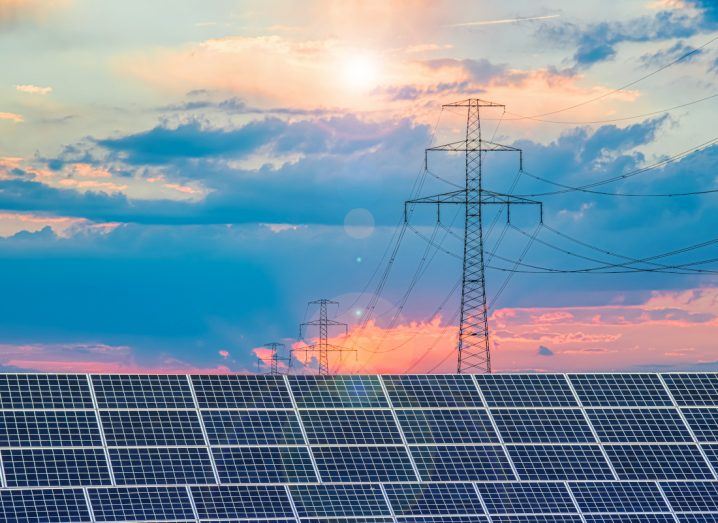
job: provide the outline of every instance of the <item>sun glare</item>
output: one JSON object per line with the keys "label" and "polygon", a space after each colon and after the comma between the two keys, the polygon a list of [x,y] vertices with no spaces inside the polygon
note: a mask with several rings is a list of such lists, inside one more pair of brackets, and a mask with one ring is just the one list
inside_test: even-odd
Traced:
{"label": "sun glare", "polygon": [[357,54],[346,57],[343,61],[343,75],[345,83],[352,89],[361,90],[365,90],[376,86],[378,78],[378,65],[375,58],[366,54]]}

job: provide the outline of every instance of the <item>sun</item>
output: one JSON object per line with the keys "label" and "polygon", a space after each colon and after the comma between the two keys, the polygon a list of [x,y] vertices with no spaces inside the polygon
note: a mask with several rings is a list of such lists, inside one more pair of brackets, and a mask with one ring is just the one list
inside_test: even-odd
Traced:
{"label": "sun", "polygon": [[342,62],[343,75],[343,79],[346,85],[354,90],[364,91],[372,88],[376,86],[378,82],[378,61],[375,57],[367,53],[357,53],[345,57]]}

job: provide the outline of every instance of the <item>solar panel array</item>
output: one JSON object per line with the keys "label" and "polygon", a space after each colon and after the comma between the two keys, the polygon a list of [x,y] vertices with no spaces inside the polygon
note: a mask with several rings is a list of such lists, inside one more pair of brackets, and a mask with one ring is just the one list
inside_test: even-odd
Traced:
{"label": "solar panel array", "polygon": [[0,374],[0,521],[39,522],[316,522],[529,523],[718,522],[718,374],[665,373],[655,374],[316,376],[33,375]]}

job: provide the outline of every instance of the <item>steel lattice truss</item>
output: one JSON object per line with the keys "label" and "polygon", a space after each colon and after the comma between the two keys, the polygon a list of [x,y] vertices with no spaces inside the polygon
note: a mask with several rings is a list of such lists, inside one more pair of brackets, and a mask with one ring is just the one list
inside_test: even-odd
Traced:
{"label": "steel lattice truss", "polygon": [[158,375],[0,375],[0,520],[30,522],[219,522],[258,521],[285,522],[482,522],[493,523],[572,522],[718,522],[718,374],[668,373],[660,374],[313,376],[233,375],[202,376]]}

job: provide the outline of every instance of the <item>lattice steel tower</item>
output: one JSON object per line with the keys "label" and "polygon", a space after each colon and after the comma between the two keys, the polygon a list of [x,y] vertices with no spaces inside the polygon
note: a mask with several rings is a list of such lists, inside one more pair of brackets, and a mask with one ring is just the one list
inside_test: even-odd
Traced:
{"label": "lattice steel tower", "polygon": [[415,204],[437,204],[437,220],[440,219],[440,208],[442,204],[460,204],[465,206],[463,273],[461,301],[461,320],[459,329],[457,373],[470,372],[491,373],[491,364],[484,259],[484,247],[482,209],[484,205],[506,205],[509,210],[511,205],[528,204],[541,206],[541,202],[486,190],[482,184],[482,168],[483,154],[490,152],[515,152],[519,154],[519,169],[523,167],[522,150],[481,139],[480,108],[497,108],[506,109],[504,105],[478,99],[469,99],[445,105],[443,107],[466,108],[467,114],[465,140],[426,149],[425,165],[428,169],[428,151],[465,152],[465,189],[412,200],[405,202],[405,220],[408,220],[408,208]]}
{"label": "lattice steel tower", "polygon": [[299,336],[301,340],[307,327],[314,326],[318,328],[319,336],[316,343],[299,349],[294,349],[294,351],[301,351],[306,355],[310,352],[317,352],[319,368],[317,372],[321,375],[329,375],[329,352],[336,352],[340,353],[347,352],[357,352],[353,349],[349,349],[328,343],[329,328],[334,327],[343,327],[345,334],[349,331],[346,323],[342,323],[328,318],[328,305],[338,305],[338,302],[333,301],[326,299],[319,299],[308,303],[311,305],[318,305],[319,309],[319,319],[300,324]]}
{"label": "lattice steel tower", "polygon": [[[279,362],[286,362],[287,369],[291,368],[292,359],[290,351],[289,356],[279,356],[279,350],[284,351],[285,347],[286,346],[282,343],[273,342],[271,343],[264,344],[264,347],[270,349],[269,365],[269,375],[278,375],[282,374],[279,367]],[[260,359],[261,362],[266,364],[266,362]]]}

